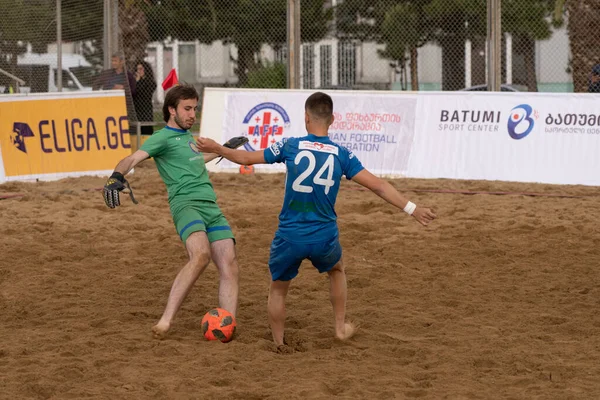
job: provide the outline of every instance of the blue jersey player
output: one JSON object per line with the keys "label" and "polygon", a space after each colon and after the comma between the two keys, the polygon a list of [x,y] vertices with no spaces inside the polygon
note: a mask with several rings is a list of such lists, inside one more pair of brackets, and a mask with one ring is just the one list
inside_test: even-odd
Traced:
{"label": "blue jersey player", "polygon": [[349,150],[331,141],[328,135],[329,126],[333,123],[333,102],[330,96],[318,91],[307,98],[305,105],[305,124],[308,136],[284,139],[261,151],[252,152],[228,149],[210,139],[201,137],[197,139],[197,146],[201,152],[218,154],[233,162],[244,165],[264,163],[285,163],[287,172],[284,202],[279,218],[279,226],[272,243],[270,251],[269,267],[272,278],[268,303],[269,322],[275,344],[279,347],[284,345],[285,299],[292,279],[296,277],[302,261],[307,258],[322,273],[327,272],[330,279],[330,296],[335,318],[335,336],[344,341],[355,333],[354,325],[345,321],[346,295],[346,279],[334,208],[342,177],[352,180],[369,189],[388,202],[411,215],[422,225],[427,225],[437,217],[432,210],[417,206],[403,197],[391,184],[371,174]]}

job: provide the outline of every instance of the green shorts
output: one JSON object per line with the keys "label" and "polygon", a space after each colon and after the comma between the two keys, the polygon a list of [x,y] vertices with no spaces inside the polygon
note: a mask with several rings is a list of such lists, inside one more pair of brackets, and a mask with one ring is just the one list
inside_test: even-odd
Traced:
{"label": "green shorts", "polygon": [[230,238],[236,240],[225,217],[216,203],[208,201],[187,201],[171,206],[171,212],[176,229],[182,241],[185,243],[188,237],[194,232],[201,231],[206,232],[209,242]]}

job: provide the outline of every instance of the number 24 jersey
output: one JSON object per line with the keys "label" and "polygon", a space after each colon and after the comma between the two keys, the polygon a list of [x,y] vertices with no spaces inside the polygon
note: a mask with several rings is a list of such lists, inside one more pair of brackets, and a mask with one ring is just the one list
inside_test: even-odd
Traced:
{"label": "number 24 jersey", "polygon": [[278,235],[291,242],[300,243],[317,243],[338,236],[338,230],[336,221],[335,204],[342,176],[351,179],[364,168],[359,160],[346,148],[335,143],[328,138],[310,134],[304,137],[294,138],[286,138],[272,145],[264,151],[264,155],[266,163],[285,163],[287,172],[286,177],[284,202],[279,217]]}

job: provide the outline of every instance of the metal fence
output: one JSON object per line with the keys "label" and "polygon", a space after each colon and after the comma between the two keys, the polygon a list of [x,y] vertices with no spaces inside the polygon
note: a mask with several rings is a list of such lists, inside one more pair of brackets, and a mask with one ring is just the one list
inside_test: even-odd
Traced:
{"label": "metal fence", "polygon": [[[128,95],[128,110],[131,121],[146,121],[155,116],[165,96],[161,83],[173,68],[180,79],[201,89],[207,86],[269,88],[404,90],[486,90],[492,78],[498,76],[503,90],[561,92],[600,90],[592,71],[600,61],[595,39],[600,27],[600,0],[215,0],[0,0],[4,14],[0,22],[0,91],[8,93],[124,88]],[[496,36],[489,21],[496,22]]]}

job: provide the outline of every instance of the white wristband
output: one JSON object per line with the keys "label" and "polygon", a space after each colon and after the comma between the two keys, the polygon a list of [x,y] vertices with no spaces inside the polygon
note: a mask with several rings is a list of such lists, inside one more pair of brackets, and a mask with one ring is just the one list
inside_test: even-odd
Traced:
{"label": "white wristband", "polygon": [[416,208],[417,207],[416,204],[415,204],[410,201],[409,200],[406,206],[405,206],[403,210],[409,215],[412,215]]}

